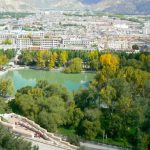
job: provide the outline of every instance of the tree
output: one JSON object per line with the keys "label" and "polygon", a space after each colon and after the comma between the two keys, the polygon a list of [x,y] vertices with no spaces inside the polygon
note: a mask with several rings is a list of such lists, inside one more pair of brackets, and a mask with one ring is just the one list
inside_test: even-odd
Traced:
{"label": "tree", "polygon": [[67,137],[67,141],[71,144],[78,146],[80,146],[80,141],[78,136],[76,135],[71,135]]}
{"label": "tree", "polygon": [[1,79],[0,82],[0,94],[2,97],[11,96],[13,95],[14,89],[14,88],[12,80],[8,79]]}
{"label": "tree", "polygon": [[101,102],[106,104],[108,107],[112,107],[113,105],[113,101],[115,100],[116,96],[116,89],[111,86],[107,86],[107,87],[101,89],[100,94],[101,98]]}
{"label": "tree", "polygon": [[36,100],[41,99],[39,98],[43,98],[44,94],[44,93],[42,89],[38,88],[34,87],[36,88],[32,88],[32,89],[28,91],[28,95],[30,95]]}
{"label": "tree", "polygon": [[[50,85],[46,82],[45,81],[41,81],[37,83],[36,87],[26,87],[21,89],[17,91],[15,101],[9,106],[12,106],[13,110],[14,111],[31,119],[38,123],[43,127],[50,131],[56,131],[59,126],[66,125],[69,117],[72,118],[69,114],[68,117],[66,111],[69,112],[70,109],[71,111],[71,107],[69,104],[73,103],[72,96],[67,90],[67,89],[61,86],[55,85]],[[80,116],[80,112],[76,115]],[[73,108],[74,109],[75,105]]]}
{"label": "tree", "polygon": [[132,49],[135,50],[139,50],[139,46],[135,44],[135,45],[132,46]]}
{"label": "tree", "polygon": [[6,65],[8,61],[8,60],[7,56],[3,54],[4,55],[0,55],[0,69],[2,69],[4,65]]}
{"label": "tree", "polygon": [[80,108],[76,108],[78,107],[73,103],[75,102],[70,102],[67,106],[66,110],[67,112],[66,121],[66,125],[64,125],[68,128],[69,127],[73,128],[71,127],[76,128],[77,128],[81,120],[83,119],[84,115]]}
{"label": "tree", "polygon": [[37,82],[36,87],[43,89],[47,87],[49,85],[47,80],[41,80]]}
{"label": "tree", "polygon": [[59,56],[59,67],[61,65],[65,66],[66,63],[68,58],[68,53],[66,51],[62,51]]}
{"label": "tree", "polygon": [[56,131],[58,126],[62,125],[63,123],[64,125],[65,119],[65,104],[61,98],[57,96],[51,96],[53,97],[49,98],[43,102],[44,103],[40,105],[43,107],[44,105],[44,109],[41,109],[41,111],[38,116],[38,121],[42,127],[43,127],[49,130],[50,131]]}
{"label": "tree", "polygon": [[104,54],[100,56],[100,62],[102,66],[109,66],[109,67],[113,69],[111,70],[116,70],[119,66],[118,67],[119,63],[119,59],[117,55],[111,54]]}
{"label": "tree", "polygon": [[49,59],[48,68],[51,69],[55,67],[55,62],[57,58],[57,54],[55,53],[54,55],[51,51],[49,58],[50,57]]}
{"label": "tree", "polygon": [[89,62],[90,68],[91,70],[95,70],[98,71],[99,67],[99,61],[96,59],[91,60]]}
{"label": "tree", "polygon": [[6,54],[6,55],[8,59],[12,59],[15,55],[15,50],[13,49],[9,49],[3,52]]}
{"label": "tree", "polygon": [[32,146],[32,143],[30,142],[28,142],[19,137],[18,137],[10,132],[9,130],[4,127],[0,125],[0,136],[1,134],[0,139],[0,145],[3,149],[12,150],[38,150],[38,147],[36,146]]}
{"label": "tree", "polygon": [[75,58],[73,59],[72,59],[69,65],[69,67],[65,68],[64,71],[66,73],[80,73],[82,70],[82,60],[79,58]]}
{"label": "tree", "polygon": [[52,85],[48,85],[45,89],[44,87],[44,91],[45,97],[57,96],[61,97],[64,101],[64,102],[68,102],[67,103],[73,100],[73,96],[71,92],[69,91],[64,87],[60,85],[56,84],[50,84]]}
{"label": "tree", "polygon": [[91,86],[90,85],[88,89],[86,89],[80,90],[75,93],[74,99],[77,106],[83,110],[86,108],[96,108],[100,106],[98,106],[99,104],[98,93],[95,87]]}
{"label": "tree", "polygon": [[78,131],[79,135],[81,135],[85,137],[86,139],[90,139],[90,140],[95,138],[101,131],[100,118],[100,111],[97,109],[86,109],[84,113],[84,118],[81,122],[78,127]]}
{"label": "tree", "polygon": [[92,51],[90,52],[89,52],[88,56],[90,60],[98,59],[98,52],[96,51]]}
{"label": "tree", "polygon": [[7,39],[3,41],[2,40],[2,44],[9,45],[13,44],[12,43],[11,39]]}
{"label": "tree", "polygon": [[0,98],[0,114],[6,113],[11,111],[11,110],[8,105],[8,102],[7,104],[3,98]]}
{"label": "tree", "polygon": [[23,51],[21,55],[21,62],[26,65],[31,65],[33,61],[33,56],[34,54],[32,52],[28,51]]}
{"label": "tree", "polygon": [[37,65],[37,66],[41,67],[45,67],[47,65],[45,64],[46,62],[44,59],[44,51],[39,51],[36,53]]}
{"label": "tree", "polygon": [[[18,109],[16,111],[20,113],[20,114],[25,116],[31,119],[32,120],[36,120],[37,114],[40,110],[37,102],[33,99],[32,95],[22,94],[23,95],[18,95],[15,100],[15,104],[16,106],[14,107]],[[38,101],[41,101],[41,99],[38,99]]]}

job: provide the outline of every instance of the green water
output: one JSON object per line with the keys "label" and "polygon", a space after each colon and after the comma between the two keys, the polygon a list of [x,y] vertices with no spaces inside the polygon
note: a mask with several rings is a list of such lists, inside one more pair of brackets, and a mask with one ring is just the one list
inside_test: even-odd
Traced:
{"label": "green water", "polygon": [[37,70],[27,69],[22,69],[24,70],[20,70],[10,71],[2,77],[9,78],[11,78],[14,84],[15,90],[15,92],[19,89],[26,86],[35,86],[37,82],[37,81],[42,80],[46,80],[50,83],[54,83],[63,85],[68,89],[72,91],[75,90],[79,89],[81,87],[86,88],[88,85],[89,81],[90,81],[94,78],[95,74],[94,73],[90,73],[72,74],[65,74],[58,71],[50,71]]}

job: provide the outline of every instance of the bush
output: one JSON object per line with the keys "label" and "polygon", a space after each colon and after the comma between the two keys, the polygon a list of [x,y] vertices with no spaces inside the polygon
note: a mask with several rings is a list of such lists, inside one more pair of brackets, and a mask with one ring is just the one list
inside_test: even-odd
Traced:
{"label": "bush", "polygon": [[75,135],[69,135],[67,139],[69,143],[77,146],[80,146],[80,143],[79,136]]}

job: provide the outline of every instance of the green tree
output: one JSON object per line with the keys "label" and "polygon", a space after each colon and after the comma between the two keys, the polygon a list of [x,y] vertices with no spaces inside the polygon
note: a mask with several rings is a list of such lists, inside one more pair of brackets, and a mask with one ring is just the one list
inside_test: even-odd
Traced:
{"label": "green tree", "polygon": [[90,140],[95,138],[99,133],[100,135],[101,130],[100,117],[100,111],[97,109],[86,109],[84,114],[84,118],[81,122],[78,127],[78,131],[79,135],[81,135],[87,139],[91,139]]}
{"label": "green tree", "polygon": [[12,44],[12,40],[11,39],[7,39],[1,42],[3,43],[1,44],[10,45]]}
{"label": "green tree", "polygon": [[66,73],[80,73],[82,70],[82,60],[79,58],[75,58],[73,59],[72,59],[69,65],[69,67],[65,68],[64,71]]}
{"label": "green tree", "polygon": [[132,49],[135,50],[139,50],[139,46],[135,44],[135,45],[132,46]]}
{"label": "green tree", "polygon": [[41,104],[44,108],[45,109],[42,109],[38,116],[38,121],[41,126],[49,130],[50,131],[56,131],[58,126],[62,125],[63,123],[64,125],[65,119],[65,104],[61,98],[57,96],[52,96],[52,97],[47,99],[46,101],[45,99],[45,102]]}
{"label": "green tree", "polygon": [[0,99],[0,114],[7,113],[7,112],[11,112],[11,110],[8,105],[9,104],[5,102],[5,99],[1,98]]}
{"label": "green tree", "polygon": [[3,67],[3,66],[7,64],[8,60],[7,56],[5,55],[0,55],[0,71]]}
{"label": "green tree", "polygon": [[21,63],[27,65],[31,65],[33,61],[33,60],[34,56],[33,58],[34,54],[35,53],[28,51],[23,51],[20,57]]}
{"label": "green tree", "polygon": [[26,141],[21,138],[18,137],[13,134],[7,129],[4,127],[0,125],[0,136],[1,134],[0,139],[0,145],[3,149],[10,150],[38,150],[38,147],[36,146],[32,146],[32,143]]}
{"label": "green tree", "polygon": [[15,50],[13,49],[7,49],[9,50],[5,50],[4,52],[6,55],[8,59],[12,59],[15,55]]}
{"label": "green tree", "polygon": [[14,88],[12,80],[8,79],[1,79],[0,82],[0,94],[2,97],[11,96],[13,95],[14,89]]}

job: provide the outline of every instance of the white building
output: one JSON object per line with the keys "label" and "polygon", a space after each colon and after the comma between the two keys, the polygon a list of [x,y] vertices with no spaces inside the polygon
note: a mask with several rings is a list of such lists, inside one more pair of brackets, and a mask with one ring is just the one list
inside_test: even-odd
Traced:
{"label": "white building", "polygon": [[117,40],[113,40],[108,42],[108,47],[109,49],[120,50],[126,50],[130,48],[129,42],[127,41]]}
{"label": "white building", "polygon": [[150,22],[146,22],[144,25],[143,30],[143,34],[150,35]]}
{"label": "white building", "polygon": [[27,49],[31,47],[33,45],[31,39],[29,38],[17,38],[16,41],[16,48],[18,49],[22,49],[20,50],[24,49]]}
{"label": "white building", "polygon": [[62,38],[42,38],[41,41],[40,46],[43,48],[49,49],[50,48],[56,48],[60,47],[61,39]]}
{"label": "white building", "polygon": [[96,44],[94,43],[96,42],[92,39],[84,38],[65,38],[67,39],[63,39],[62,42],[62,46],[66,48],[70,48],[77,49],[75,48],[85,49],[92,48],[92,45]]}

